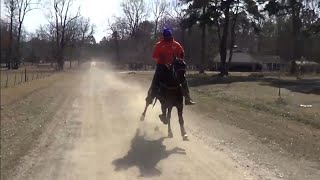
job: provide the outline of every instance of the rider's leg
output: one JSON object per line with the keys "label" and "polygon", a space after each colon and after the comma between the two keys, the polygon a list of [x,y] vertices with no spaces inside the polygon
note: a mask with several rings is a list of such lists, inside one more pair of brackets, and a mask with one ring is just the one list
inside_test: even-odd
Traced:
{"label": "rider's leg", "polygon": [[155,99],[157,88],[158,90],[159,82],[159,76],[160,70],[159,66],[157,66],[154,74],[150,88],[149,87],[148,94],[146,100],[147,103],[152,104],[154,97]]}
{"label": "rider's leg", "polygon": [[188,105],[192,105],[196,103],[191,99],[190,94],[188,83],[187,79],[185,79],[185,81],[181,84],[182,88],[182,92],[185,97],[185,104]]}

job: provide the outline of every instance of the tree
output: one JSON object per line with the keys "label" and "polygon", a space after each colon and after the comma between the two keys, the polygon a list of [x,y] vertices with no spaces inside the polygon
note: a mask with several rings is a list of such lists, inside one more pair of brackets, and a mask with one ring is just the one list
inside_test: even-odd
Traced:
{"label": "tree", "polygon": [[153,0],[151,3],[152,11],[154,18],[155,25],[154,30],[154,39],[158,38],[157,37],[158,30],[159,20],[163,18],[167,10],[169,5],[166,1],[167,0]]}
{"label": "tree", "polygon": [[[122,18],[117,18],[116,16],[116,21],[114,23],[110,23],[110,20],[108,21],[109,27],[108,29],[112,32],[111,36],[113,41],[114,41],[114,46],[116,54],[116,62],[119,63],[120,63],[121,58],[120,55],[120,50],[119,41],[122,37],[122,39],[127,35],[126,30],[126,24]],[[105,40],[102,42],[106,43],[106,40],[104,36],[104,38]]]}
{"label": "tree", "polygon": [[265,9],[269,14],[270,16],[274,16],[278,18],[283,17],[288,17],[291,24],[291,28],[289,29],[291,33],[291,39],[292,39],[290,51],[290,59],[295,60],[301,57],[303,52],[302,51],[301,44],[304,38],[302,32],[305,31],[305,33],[312,33],[314,29],[317,25],[316,24],[317,20],[319,20],[319,14],[320,2],[312,0],[286,0],[282,1],[272,0],[266,4]]}
{"label": "tree", "polygon": [[9,38],[10,31],[9,30],[9,22],[3,19],[0,19],[0,37],[1,35],[0,42],[0,57],[1,63],[7,63],[8,50],[10,45]]}
{"label": "tree", "polygon": [[[226,61],[227,55],[227,47],[229,38],[230,30],[230,20],[234,22],[233,23],[235,27],[237,18],[231,19],[232,16],[237,17],[238,12],[233,12],[234,10],[238,11],[239,7],[243,7],[243,10],[245,10],[247,15],[248,16],[252,15],[254,17],[263,17],[259,13],[257,4],[252,0],[242,0],[244,1],[236,0],[207,0],[203,1],[199,0],[187,0],[184,2],[191,3],[188,9],[188,15],[189,13],[188,21],[191,26],[200,22],[201,25],[211,25],[209,26],[215,25],[217,28],[217,33],[220,41],[219,46],[219,51],[221,60],[220,71],[220,75],[223,76],[228,75],[228,70]],[[235,34],[231,33],[234,39]],[[205,6],[208,9],[205,12]],[[254,20],[251,21],[254,22]]]}
{"label": "tree", "polygon": [[146,6],[144,0],[124,0],[121,4],[122,9],[125,17],[125,21],[130,31],[130,35],[134,38],[138,29],[139,24],[145,19],[147,15]]}
{"label": "tree", "polygon": [[[95,28],[96,26],[92,24],[91,23],[89,18],[80,17],[77,19],[72,23],[71,24],[69,30],[70,28],[69,36],[71,36],[71,43],[73,48],[77,48],[81,51],[79,51],[79,55],[82,56],[83,54],[83,49],[86,44],[94,44],[96,43],[94,38],[93,37],[94,31],[95,33]],[[80,58],[78,58],[78,65],[80,65]],[[71,63],[70,66],[71,68]]]}
{"label": "tree", "polygon": [[168,16],[178,24],[180,29],[181,29],[182,45],[185,46],[185,31],[189,25],[189,24],[185,22],[185,19],[187,15],[186,11],[182,8],[183,4],[183,1],[179,0],[172,0],[170,4],[169,5],[171,8],[167,13]]}
{"label": "tree", "polygon": [[10,19],[9,34],[9,41],[7,57],[7,68],[10,69],[11,69],[13,56],[13,44],[14,22],[15,19],[14,19],[16,12],[17,8],[17,4],[15,0],[5,0],[4,2],[6,10],[7,8],[9,19]]}
{"label": "tree", "polygon": [[76,15],[71,15],[69,11],[72,5],[73,1],[74,0],[54,0],[53,4],[54,10],[54,21],[50,23],[54,28],[55,32],[55,36],[56,40],[55,39],[56,45],[56,57],[58,66],[58,70],[63,70],[64,62],[64,51],[67,43],[66,38],[66,34],[68,26],[81,15],[79,13],[78,11]]}
{"label": "tree", "polygon": [[26,14],[31,11],[35,9],[35,6],[39,3],[37,2],[33,3],[33,0],[16,0],[18,15],[18,31],[17,38],[16,55],[16,59],[17,63],[20,63],[20,53],[21,35],[22,27]]}

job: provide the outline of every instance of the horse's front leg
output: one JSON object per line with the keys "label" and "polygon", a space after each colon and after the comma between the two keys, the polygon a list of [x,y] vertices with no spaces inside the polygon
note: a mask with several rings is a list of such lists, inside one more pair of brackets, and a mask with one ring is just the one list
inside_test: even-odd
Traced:
{"label": "horse's front leg", "polygon": [[173,134],[171,128],[171,122],[170,124],[171,120],[171,117],[172,107],[169,107],[168,110],[167,114],[168,128],[168,137],[171,138],[173,137]]}
{"label": "horse's front leg", "polygon": [[177,107],[178,113],[179,123],[180,125],[181,135],[184,141],[187,141],[188,140],[188,136],[184,127],[184,123],[183,112],[183,106],[181,107]]}
{"label": "horse's front leg", "polygon": [[167,107],[165,105],[161,104],[162,115],[161,113],[159,116],[160,120],[165,124],[167,124],[168,123],[167,118]]}
{"label": "horse's front leg", "polygon": [[147,109],[149,105],[149,103],[146,103],[145,109],[144,110],[141,116],[140,120],[143,121],[144,121]]}

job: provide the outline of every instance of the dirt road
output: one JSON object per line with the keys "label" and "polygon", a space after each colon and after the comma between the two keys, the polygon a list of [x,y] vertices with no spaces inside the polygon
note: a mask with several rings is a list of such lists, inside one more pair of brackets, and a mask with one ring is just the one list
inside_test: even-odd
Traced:
{"label": "dirt road", "polygon": [[[238,164],[224,152],[210,148],[190,134],[190,141],[184,142],[179,134],[178,121],[173,110],[173,139],[166,139],[167,129],[158,119],[159,107],[149,111],[144,122],[138,120],[143,109],[146,89],[140,87],[134,82],[125,79],[117,78],[117,73],[108,72],[93,66],[89,71],[81,75],[81,79],[72,90],[71,96],[65,97],[64,103],[60,106],[53,119],[47,126],[34,147],[20,162],[10,179],[78,179],[167,179],[259,179],[244,167]],[[186,117],[186,124],[192,120]]]}

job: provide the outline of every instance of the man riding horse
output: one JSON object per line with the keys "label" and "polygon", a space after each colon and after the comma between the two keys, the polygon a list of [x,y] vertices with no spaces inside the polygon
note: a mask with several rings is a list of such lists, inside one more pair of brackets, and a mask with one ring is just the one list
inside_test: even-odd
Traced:
{"label": "man riding horse", "polygon": [[[151,86],[148,92],[148,95],[146,99],[147,104],[152,104],[153,101],[155,97],[157,97],[159,90],[160,84],[159,79],[161,75],[162,72],[173,62],[175,58],[182,60],[183,60],[184,56],[184,51],[182,47],[178,42],[174,40],[172,33],[172,32],[169,28],[165,28],[163,31],[163,38],[158,42],[156,44],[154,48],[153,57],[156,63],[156,70],[154,75],[153,78]],[[188,105],[192,105],[196,103],[191,99],[187,81],[186,79],[181,85],[181,90],[185,98],[185,104]]]}

